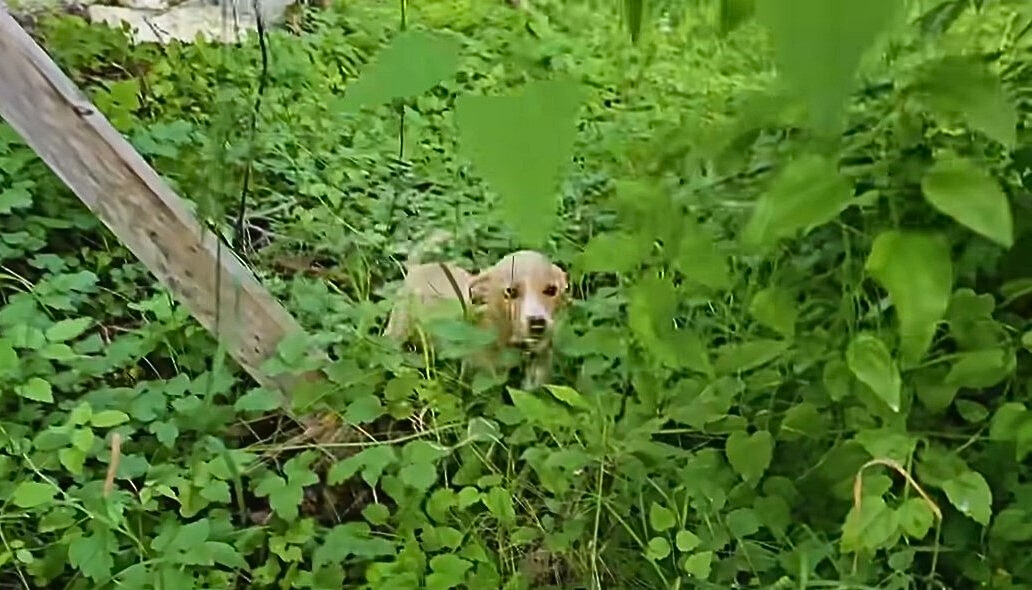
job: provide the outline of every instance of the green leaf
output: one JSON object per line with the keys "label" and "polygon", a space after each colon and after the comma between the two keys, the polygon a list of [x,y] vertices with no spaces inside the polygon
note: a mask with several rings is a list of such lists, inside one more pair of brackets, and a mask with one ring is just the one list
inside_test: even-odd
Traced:
{"label": "green leaf", "polygon": [[870,334],[859,334],[850,343],[846,352],[846,359],[847,365],[856,378],[869,387],[876,396],[883,401],[896,413],[900,410],[900,401],[902,383],[899,370],[888,349],[880,339]]}
{"label": "green leaf", "polygon": [[919,77],[913,89],[916,97],[939,116],[946,118],[961,118],[972,128],[1010,148],[1015,146],[1018,115],[1015,103],[1008,96],[999,77],[977,58],[965,56],[948,56],[923,67]]}
{"label": "green leaf", "polygon": [[683,222],[684,226],[677,255],[674,264],[678,271],[690,281],[712,290],[723,290],[731,287],[731,276],[727,256],[720,252],[717,246],[717,242],[697,224],[687,219]]}
{"label": "green leaf", "polygon": [[648,256],[650,245],[650,240],[645,240],[635,235],[625,232],[607,232],[598,234],[591,238],[585,247],[578,260],[580,269],[585,272],[602,273],[608,272],[615,273],[625,273],[634,269]]}
{"label": "green leaf", "polygon": [[729,436],[726,443],[725,451],[732,468],[748,482],[755,482],[759,480],[768,467],[772,459],[774,444],[773,436],[767,431],[757,431],[750,436],[742,431],[736,431]]}
{"label": "green leaf", "polygon": [[684,561],[682,566],[685,571],[693,577],[702,580],[706,579],[710,576],[713,555],[713,551],[704,551],[688,556]]}
{"label": "green leaf", "polygon": [[901,6],[898,0],[867,0],[863,2],[854,2],[819,0],[766,0],[757,4],[757,17],[770,31],[774,45],[776,61],[783,75],[808,103],[812,117],[819,129],[836,132],[841,124],[844,103],[855,87],[857,70],[863,55],[889,25]]}
{"label": "green leaf", "polygon": [[388,522],[390,515],[390,511],[388,507],[382,504],[376,503],[372,503],[366,505],[362,510],[363,517],[370,523],[374,525],[384,525]]}
{"label": "green leaf", "polygon": [[72,541],[68,549],[68,557],[69,563],[95,582],[99,582],[109,578],[114,564],[110,551],[113,540],[111,533],[105,525],[95,525],[93,534],[86,536],[81,536]]}
{"label": "green leaf", "polygon": [[453,554],[443,554],[431,558],[429,563],[432,573],[426,577],[426,590],[445,590],[457,587],[464,584],[467,572],[472,568],[472,563]]}
{"label": "green leaf", "polygon": [[124,412],[116,410],[105,410],[93,414],[90,419],[90,424],[95,427],[102,428],[108,428],[122,424],[129,421],[129,416]]}
{"label": "green leaf", "polygon": [[678,551],[686,553],[693,550],[701,544],[701,539],[691,531],[683,530],[678,532],[675,538],[675,544],[678,550]]}
{"label": "green leaf", "polygon": [[17,370],[19,362],[17,353],[9,340],[0,337],[0,378],[11,375]]}
{"label": "green leaf", "polygon": [[360,395],[359,397],[348,404],[344,419],[350,424],[362,424],[370,422],[382,415],[384,411],[380,401],[380,398],[373,394]]}
{"label": "green leaf", "polygon": [[654,537],[649,542],[646,549],[646,558],[653,560],[662,560],[669,556],[671,552],[671,547],[669,542],[666,538],[660,537]]}
{"label": "green leaf", "polygon": [[706,346],[697,334],[687,329],[675,329],[673,322],[678,304],[678,294],[672,283],[668,280],[659,277],[647,276],[631,289],[628,313],[628,321],[635,336],[650,355],[660,362],[669,367],[690,369],[708,375],[712,375],[713,369]]}
{"label": "green leaf", "polygon": [[737,538],[747,537],[758,532],[762,524],[758,516],[754,510],[750,508],[742,508],[731,511],[727,516],[727,522],[728,528],[732,535]]}
{"label": "green leaf", "polygon": [[20,396],[30,400],[47,403],[52,403],[54,400],[50,383],[38,377],[32,377],[25,383],[15,388],[15,392]]}
{"label": "green leaf", "polygon": [[507,525],[515,523],[516,515],[512,499],[512,495],[505,488],[499,487],[493,487],[484,495],[483,500],[484,504],[495,517],[502,523]]}
{"label": "green leaf", "polygon": [[950,502],[962,513],[984,526],[988,526],[991,516],[992,497],[990,488],[981,474],[969,470],[943,483],[942,488]]}
{"label": "green leaf", "polygon": [[67,319],[59,321],[46,330],[45,335],[46,339],[51,342],[64,342],[74,339],[81,335],[91,326],[93,322],[92,318],[86,317],[81,318]]}
{"label": "green leaf", "polygon": [[905,533],[909,536],[915,539],[921,539],[925,537],[934,523],[934,514],[929,506],[923,499],[914,497],[907,500],[898,509],[900,525]]}
{"label": "green leaf", "polygon": [[357,472],[361,471],[363,480],[372,487],[377,484],[385,468],[398,460],[397,454],[394,448],[389,445],[383,444],[365,449],[353,456],[338,462],[331,468],[327,476],[327,482],[331,485],[337,485],[348,479]]}
{"label": "green leaf", "polygon": [[369,525],[363,522],[349,522],[335,527],[325,536],[323,543],[312,553],[312,560],[314,567],[318,568],[326,564],[342,562],[351,555],[368,558],[394,554],[394,548],[392,544],[384,539],[372,536]]}
{"label": "green leaf", "polygon": [[758,292],[754,295],[749,307],[749,311],[758,322],[787,338],[792,338],[795,334],[795,326],[798,316],[798,312],[795,295],[790,291],[777,287],[768,287]]}
{"label": "green leaf", "polygon": [[939,160],[924,177],[921,185],[924,196],[935,208],[977,233],[1008,249],[1013,245],[1013,223],[1010,205],[1006,196],[996,181],[968,160],[951,156]]}
{"label": "green leaf", "polygon": [[464,95],[456,100],[455,118],[459,133],[460,147],[473,163],[475,169],[499,195],[501,212],[524,243],[541,244],[555,225],[560,177],[571,160],[576,128],[575,121],[582,97],[582,90],[574,84],[555,81],[537,81],[527,84],[519,94],[493,97]]}
{"label": "green leaf", "polygon": [[992,387],[1005,379],[1015,371],[1016,361],[1013,351],[998,349],[988,349],[966,352],[958,354],[945,378],[945,383],[954,386],[981,389]]}
{"label": "green leaf", "polygon": [[880,496],[867,496],[862,499],[859,509],[854,505],[849,512],[842,528],[841,544],[844,551],[848,552],[871,551],[879,549],[894,537],[899,531],[899,517],[897,512],[888,507]]}
{"label": "green leaf", "polygon": [[13,209],[22,209],[30,207],[33,202],[31,193],[23,187],[15,186],[0,190],[0,214],[5,215],[11,214]]}
{"label": "green leaf", "polygon": [[352,111],[364,106],[374,106],[398,99],[411,99],[426,92],[446,78],[452,76],[458,64],[459,44],[456,40],[440,35],[417,30],[410,30],[398,34],[361,73],[358,79],[347,87],[345,97],[340,105],[341,109]]}
{"label": "green leaf", "polygon": [[402,482],[411,487],[422,490],[427,490],[434,484],[437,479],[437,471],[434,464],[427,462],[419,462],[406,465],[399,470],[399,476]]}
{"label": "green leaf", "polygon": [[649,521],[652,528],[657,532],[663,532],[675,526],[677,519],[674,512],[656,502],[652,502],[649,513]]}
{"label": "green leaf", "polygon": [[887,291],[895,307],[899,325],[902,357],[905,363],[917,363],[929,347],[937,325],[948,307],[952,290],[953,272],[949,246],[942,236],[912,232],[888,231],[877,236],[872,246],[866,265],[867,270]]}
{"label": "green leaf", "polygon": [[58,490],[56,487],[48,483],[36,482],[21,482],[14,490],[10,499],[14,505],[21,508],[31,508],[52,502]]}
{"label": "green leaf", "polygon": [[764,250],[775,244],[778,239],[795,236],[800,231],[806,232],[835,218],[846,205],[851,194],[851,188],[847,180],[838,172],[835,162],[822,156],[808,155],[790,162],[781,172],[767,191],[760,197],[742,235],[744,243]]}
{"label": "green leaf", "polygon": [[249,391],[239,398],[234,405],[234,409],[240,412],[266,412],[274,410],[280,407],[283,401],[281,394],[271,389],[261,388],[257,388]]}
{"label": "green leaf", "polygon": [[590,409],[590,407],[582,395],[574,389],[568,386],[550,385],[545,385],[545,389],[551,393],[557,399],[573,407],[583,409]]}

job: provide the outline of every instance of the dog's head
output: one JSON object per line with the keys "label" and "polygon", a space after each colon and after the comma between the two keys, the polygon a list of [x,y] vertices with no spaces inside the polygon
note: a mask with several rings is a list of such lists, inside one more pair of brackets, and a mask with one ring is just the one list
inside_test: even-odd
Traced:
{"label": "dog's head", "polygon": [[482,306],[488,314],[501,323],[502,335],[507,344],[533,349],[539,348],[550,340],[557,312],[561,306],[568,288],[567,275],[560,267],[554,264],[544,255],[535,251],[524,250],[509,254],[493,266],[474,277],[470,285],[470,299],[474,306]]}

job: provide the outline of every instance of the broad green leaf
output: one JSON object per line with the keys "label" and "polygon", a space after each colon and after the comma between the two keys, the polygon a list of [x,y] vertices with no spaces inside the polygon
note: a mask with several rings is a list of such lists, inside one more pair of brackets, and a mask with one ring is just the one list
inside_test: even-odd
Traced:
{"label": "broad green leaf", "polygon": [[350,424],[362,424],[370,422],[382,415],[384,411],[378,396],[371,394],[366,394],[360,396],[349,403],[345,413],[345,420]]}
{"label": "broad green leaf", "polygon": [[678,532],[675,538],[675,544],[678,550],[685,553],[693,550],[701,544],[701,539],[691,531],[683,530]]}
{"label": "broad green leaf", "polygon": [[921,498],[913,497],[903,503],[898,510],[900,525],[905,533],[909,536],[915,539],[921,539],[925,537],[934,523],[934,514],[926,502]]}
{"label": "broad green leaf", "polygon": [[106,410],[94,413],[90,419],[90,424],[95,427],[102,428],[107,428],[119,425],[129,421],[129,416],[124,412],[116,410]]}
{"label": "broad green leaf", "polygon": [[648,276],[639,281],[631,290],[628,314],[628,321],[635,336],[650,355],[665,366],[676,368],[686,368],[708,375],[713,374],[713,368],[705,345],[696,333],[686,328],[679,329],[674,326],[674,319],[678,305],[678,295],[672,281],[658,277]]}
{"label": "broad green leaf", "polygon": [[86,317],[81,318],[67,319],[59,321],[48,328],[45,333],[46,339],[51,342],[64,342],[76,338],[86,331],[93,322],[92,318]]}
{"label": "broad green leaf", "polygon": [[13,209],[22,209],[30,207],[33,202],[32,194],[25,187],[13,186],[0,191],[0,214],[5,215],[11,214]]}
{"label": "broad green leaf", "polygon": [[443,554],[431,558],[429,563],[432,573],[426,577],[426,590],[446,590],[462,586],[465,581],[467,572],[473,567],[472,563],[453,554]]}
{"label": "broad green leaf", "polygon": [[977,233],[1007,248],[1013,245],[1013,223],[1010,205],[1006,196],[996,181],[985,172],[966,159],[952,156],[938,160],[922,181],[922,190],[925,197],[935,208]]}
{"label": "broad green leaf", "polygon": [[866,271],[886,289],[895,307],[899,325],[902,359],[909,364],[918,362],[929,347],[937,325],[948,307],[952,289],[953,273],[949,246],[944,238],[938,235],[912,232],[888,231],[876,236],[866,263]]}
{"label": "broad green leaf", "polygon": [[576,127],[575,120],[582,98],[582,90],[574,84],[555,81],[536,81],[526,85],[519,94],[508,96],[481,96],[465,95],[456,100],[455,119],[458,127],[460,148],[473,163],[475,169],[499,195],[502,215],[515,230],[523,243],[541,244],[554,227],[561,176],[571,160]]}
{"label": "broad green leaf", "polygon": [[282,395],[273,389],[257,388],[246,393],[237,400],[234,405],[234,409],[241,412],[265,412],[274,410],[280,407],[283,401]]}
{"label": "broad green leaf", "polygon": [[915,96],[940,117],[963,119],[970,127],[1011,148],[1015,146],[1018,115],[1014,101],[1008,96],[998,75],[992,72],[978,58],[966,56],[948,56],[923,67],[913,88]]}
{"label": "broad green leaf", "polygon": [[795,333],[795,326],[798,316],[798,311],[794,294],[788,290],[777,287],[768,287],[758,292],[754,295],[749,307],[750,313],[758,322],[787,338],[792,338]]}
{"label": "broad green leaf", "polygon": [[649,512],[649,518],[650,526],[657,532],[662,532],[667,530],[676,525],[677,518],[674,512],[656,502],[652,502]]}
{"label": "broad green leaf", "polygon": [[503,524],[515,524],[516,514],[511,495],[509,491],[501,487],[493,487],[484,495],[483,500],[484,504],[495,517]]}
{"label": "broad green leaf", "polygon": [[682,565],[683,569],[694,578],[704,580],[708,578],[711,571],[713,551],[704,551],[688,556],[684,561]]}
{"label": "broad green leaf", "polygon": [[753,370],[777,359],[789,349],[790,345],[789,341],[758,338],[724,345],[717,352],[714,368],[720,374],[734,374]]}
{"label": "broad green leaf", "polygon": [[779,239],[794,236],[801,231],[806,232],[835,218],[847,204],[851,193],[851,187],[847,181],[838,171],[834,161],[818,155],[808,155],[792,161],[782,170],[769,189],[760,197],[750,218],[743,231],[743,239],[745,243],[758,248],[769,248]]}
{"label": "broad green leaf", "polygon": [[848,552],[871,551],[881,548],[897,534],[899,529],[899,517],[897,512],[888,507],[880,496],[867,496],[862,499],[859,509],[855,506],[850,510],[842,529],[841,545],[843,550]]}
{"label": "broad green leaf", "polygon": [[714,239],[697,224],[685,219],[684,228],[676,258],[674,262],[676,268],[690,281],[710,289],[719,290],[731,288],[731,278],[727,256],[720,252]]}
{"label": "broad green leaf", "polygon": [[621,273],[628,272],[636,268],[648,255],[651,241],[626,232],[608,232],[597,234],[590,239],[580,256],[578,266],[585,272],[604,272]]}
{"label": "broad green leaf", "polygon": [[366,505],[362,510],[363,517],[370,523],[374,525],[385,525],[388,521],[390,517],[390,511],[388,507],[383,504],[376,503],[372,503]]}
{"label": "broad green leaf", "polygon": [[988,409],[983,404],[970,400],[960,399],[955,402],[955,407],[959,415],[966,421],[970,423],[978,423],[983,421],[988,417],[989,413]]}
{"label": "broad green leaf", "polygon": [[1019,508],[1006,508],[998,513],[994,519],[990,535],[995,538],[1013,543],[1023,543],[1032,540],[1032,515],[1027,510]]}
{"label": "broad green leaf", "polygon": [[459,44],[456,40],[440,35],[417,30],[409,30],[399,34],[375,57],[373,62],[364,68],[359,77],[347,87],[345,97],[339,107],[351,111],[363,106],[374,106],[398,99],[410,99],[422,94],[454,73],[458,64]]}
{"label": "broad green leaf", "polygon": [[758,431],[749,436],[744,431],[735,431],[727,439],[725,451],[732,468],[748,482],[755,482],[759,480],[770,464],[773,455],[774,443],[773,436],[767,431]]}
{"label": "broad green leaf", "polygon": [[18,356],[10,341],[4,338],[0,338],[0,379],[12,374],[18,369]]}
{"label": "broad green leaf", "polygon": [[902,4],[897,0],[867,0],[860,2],[837,0],[765,0],[757,3],[757,17],[770,31],[774,45],[776,61],[786,79],[808,103],[812,118],[819,129],[836,132],[841,124],[844,103],[856,86],[856,73],[863,55],[883,31],[888,28]]}
{"label": "broad green leaf", "polygon": [[56,487],[48,483],[38,482],[23,482],[14,488],[11,498],[11,502],[16,506],[22,508],[30,508],[43,505],[52,502],[58,490]]}
{"label": "broad green leaf", "polygon": [[728,528],[732,535],[737,538],[747,537],[758,532],[761,526],[761,522],[758,516],[754,510],[750,508],[740,508],[730,512],[726,518]]}
{"label": "broad green leaf", "polygon": [[870,334],[859,334],[850,343],[846,352],[846,359],[847,365],[857,379],[866,385],[895,412],[900,411],[901,379],[899,370],[888,349],[880,339]]}
{"label": "broad green leaf", "polygon": [[38,377],[33,377],[23,384],[15,387],[15,392],[20,396],[30,400],[47,403],[52,403],[54,400],[50,383]]}
{"label": "broad green leaf", "polygon": [[340,461],[330,468],[326,481],[331,485],[336,485],[345,481],[361,470],[363,480],[370,486],[376,485],[386,467],[398,461],[397,453],[392,446],[385,444],[371,447]]}
{"label": "broad green leaf", "polygon": [[425,462],[409,463],[399,470],[399,478],[408,486],[421,490],[427,490],[437,481],[437,472],[436,467],[433,463]]}
{"label": "broad green leaf", "polygon": [[502,435],[500,428],[497,422],[481,417],[475,417],[468,422],[467,427],[467,438],[472,441],[485,442],[500,442]]}
{"label": "broad green leaf", "polygon": [[1012,374],[1016,366],[1016,359],[1013,351],[1001,349],[989,349],[959,353],[945,378],[945,382],[950,385],[978,389],[982,389],[994,386]]}
{"label": "broad green leaf", "polygon": [[793,406],[786,412],[779,431],[779,438],[792,440],[802,436],[817,438],[826,432],[828,425],[828,415],[811,402],[802,402]]}
{"label": "broad green leaf", "polygon": [[68,558],[69,564],[76,568],[95,582],[106,580],[110,577],[114,563],[111,553],[114,543],[113,535],[105,525],[95,524],[93,534],[80,536],[71,542],[68,549]]}
{"label": "broad green leaf", "polygon": [[981,474],[969,470],[945,482],[942,488],[950,502],[962,513],[984,526],[988,526],[991,516],[992,495],[989,486]]}
{"label": "broad green leaf", "polygon": [[671,552],[671,547],[669,542],[666,538],[660,537],[655,537],[649,540],[646,550],[646,557],[652,560],[662,560],[669,556]]}
{"label": "broad green leaf", "polygon": [[545,385],[545,389],[551,393],[555,398],[573,407],[581,409],[589,409],[590,407],[582,395],[574,389],[568,386],[552,385]]}
{"label": "broad green leaf", "polygon": [[348,557],[353,555],[360,557],[375,557],[394,554],[393,544],[385,539],[373,536],[368,525],[363,522],[349,522],[335,527],[325,536],[322,544],[313,551],[312,556],[313,565],[317,568],[325,564],[342,562]]}

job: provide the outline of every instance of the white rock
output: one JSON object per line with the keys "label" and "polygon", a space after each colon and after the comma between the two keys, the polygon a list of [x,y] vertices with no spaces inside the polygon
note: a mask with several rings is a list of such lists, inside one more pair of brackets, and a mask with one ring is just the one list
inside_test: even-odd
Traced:
{"label": "white rock", "polygon": [[[159,11],[117,6],[92,5],[88,9],[88,14],[92,22],[103,22],[118,27],[122,21],[129,24],[135,42],[150,42],[167,43],[172,40],[192,42],[199,37],[224,42],[235,42],[249,31],[258,29],[252,2],[228,0],[224,7],[209,0],[189,0],[164,11]],[[283,18],[286,9],[294,0],[261,0],[258,7],[266,25],[275,24]],[[129,0],[133,2],[158,2],[163,0]]]}

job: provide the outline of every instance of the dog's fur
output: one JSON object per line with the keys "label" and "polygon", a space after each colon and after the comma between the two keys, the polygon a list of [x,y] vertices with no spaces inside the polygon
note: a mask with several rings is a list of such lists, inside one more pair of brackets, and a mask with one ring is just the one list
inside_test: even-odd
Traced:
{"label": "dog's fur", "polygon": [[519,349],[527,358],[523,387],[535,388],[547,382],[551,375],[552,353],[551,341],[556,317],[568,287],[566,273],[541,253],[527,250],[511,253],[489,268],[475,275],[451,263],[421,263],[422,253],[433,244],[447,239],[445,234],[438,233],[416,250],[406,263],[406,275],[385,330],[385,336],[399,342],[408,341],[418,333],[420,321],[439,313],[456,314],[460,311],[481,325],[494,331],[496,338],[495,345],[481,357],[468,359],[473,366],[493,371],[498,368],[501,353],[507,349]]}
{"label": "dog's fur", "polygon": [[384,333],[388,338],[400,342],[407,341],[416,335],[420,321],[441,313],[450,314],[456,309],[465,313],[469,306],[469,294],[473,274],[452,263],[423,263],[422,258],[427,250],[450,238],[446,232],[436,232],[411,253],[405,264],[405,278],[399,290]]}
{"label": "dog's fur", "polygon": [[522,250],[507,255],[491,267],[481,272],[472,279],[470,289],[471,301],[474,305],[483,306],[485,319],[497,329],[498,347],[512,347],[521,351],[528,357],[524,377],[524,388],[535,388],[547,382],[551,375],[552,361],[552,338],[557,314],[563,304],[568,287],[567,274],[543,254],[529,250]]}

